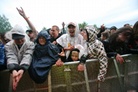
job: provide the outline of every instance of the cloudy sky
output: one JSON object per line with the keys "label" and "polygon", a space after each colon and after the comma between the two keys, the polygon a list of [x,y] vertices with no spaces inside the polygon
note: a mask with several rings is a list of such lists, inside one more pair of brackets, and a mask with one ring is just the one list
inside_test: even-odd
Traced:
{"label": "cloudy sky", "polygon": [[64,21],[66,24],[71,21],[78,23],[82,23],[84,21],[88,23],[89,24],[95,24],[99,27],[102,23],[103,24],[108,27],[112,26],[113,25],[120,27],[123,26],[124,23],[130,23],[132,26],[138,19],[138,0],[0,0],[0,12],[1,16],[3,13],[9,20],[12,25],[13,26],[17,24],[22,25],[25,30],[27,25],[27,24],[24,20],[18,13],[16,9],[16,7],[23,7],[24,11],[25,9],[26,14],[33,23],[35,26],[37,30],[41,30],[44,27],[49,28],[53,25],[58,25],[61,29],[61,23]]}

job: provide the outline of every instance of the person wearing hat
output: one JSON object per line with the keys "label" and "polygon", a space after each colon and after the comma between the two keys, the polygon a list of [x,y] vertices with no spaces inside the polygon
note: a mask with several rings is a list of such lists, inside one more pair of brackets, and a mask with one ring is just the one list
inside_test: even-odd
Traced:
{"label": "person wearing hat", "polygon": [[116,26],[112,26],[110,29],[110,35],[114,34],[117,30],[117,27]]}
{"label": "person wearing hat", "polygon": [[83,38],[79,33],[79,29],[77,25],[73,22],[70,22],[67,26],[68,30],[67,28],[67,33],[62,35],[63,36],[61,36],[56,40],[57,44],[58,44],[64,48],[66,56],[66,58],[68,58],[70,51],[74,49],[77,44],[78,46],[78,44],[83,46]]}
{"label": "person wearing hat", "polygon": [[30,30],[26,30],[26,33],[29,37],[32,42],[33,40],[34,34],[32,30],[28,29]]}
{"label": "person wearing hat", "polygon": [[18,83],[22,77],[23,73],[28,69],[30,64],[32,60],[32,55],[34,47],[34,43],[26,40],[25,33],[23,29],[18,25],[16,25],[16,27],[15,25],[11,31],[12,35],[12,39],[14,40],[12,40],[5,45],[5,50],[7,62],[7,67],[11,73],[12,74],[13,86],[13,90],[16,90],[16,88],[18,84]]}

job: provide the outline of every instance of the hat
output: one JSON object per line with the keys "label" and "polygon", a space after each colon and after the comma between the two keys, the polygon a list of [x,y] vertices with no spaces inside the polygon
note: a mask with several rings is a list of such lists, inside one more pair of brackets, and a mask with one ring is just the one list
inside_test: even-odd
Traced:
{"label": "hat", "polygon": [[72,26],[76,27],[76,24],[72,22],[70,22],[67,27]]}
{"label": "hat", "polygon": [[20,39],[25,37],[25,33],[23,29],[20,25],[15,25],[11,30],[12,35],[12,39]]}
{"label": "hat", "polygon": [[26,30],[26,33],[30,32],[29,33],[33,31],[31,30]]}
{"label": "hat", "polygon": [[109,29],[111,30],[115,30],[118,29],[114,26],[113,26]]}
{"label": "hat", "polygon": [[21,39],[25,37],[25,35],[17,34],[12,34],[12,39],[16,40],[17,39]]}

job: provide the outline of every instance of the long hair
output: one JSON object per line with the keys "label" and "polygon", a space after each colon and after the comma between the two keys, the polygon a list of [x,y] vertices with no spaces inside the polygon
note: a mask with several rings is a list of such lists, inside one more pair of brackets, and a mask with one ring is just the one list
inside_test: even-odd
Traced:
{"label": "long hair", "polygon": [[131,36],[133,32],[132,29],[133,28],[127,27],[121,27],[123,28],[119,28],[116,33],[112,34],[109,39],[110,42],[115,41],[119,34],[122,33],[123,33],[124,36]]}

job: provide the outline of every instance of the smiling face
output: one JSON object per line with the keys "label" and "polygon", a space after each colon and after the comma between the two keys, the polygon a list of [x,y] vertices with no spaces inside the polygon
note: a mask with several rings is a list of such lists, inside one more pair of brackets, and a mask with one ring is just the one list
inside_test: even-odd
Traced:
{"label": "smiling face", "polygon": [[42,36],[40,36],[38,40],[39,44],[41,45],[45,45],[46,43],[46,39]]}
{"label": "smiling face", "polygon": [[80,34],[83,36],[84,40],[87,40],[88,39],[87,36],[86,30],[82,30]]}
{"label": "smiling face", "polygon": [[71,37],[75,36],[75,33],[76,27],[72,25],[69,25],[68,28],[69,33]]}

